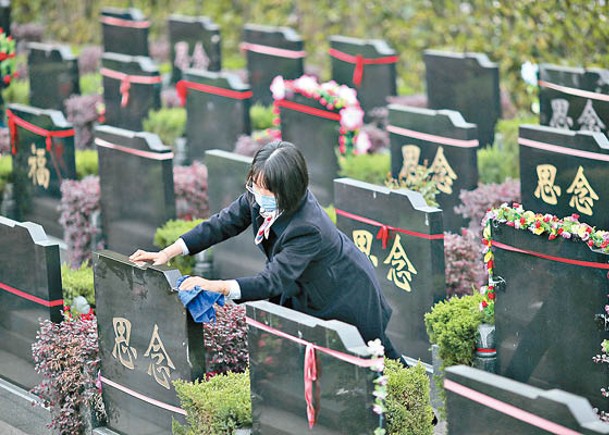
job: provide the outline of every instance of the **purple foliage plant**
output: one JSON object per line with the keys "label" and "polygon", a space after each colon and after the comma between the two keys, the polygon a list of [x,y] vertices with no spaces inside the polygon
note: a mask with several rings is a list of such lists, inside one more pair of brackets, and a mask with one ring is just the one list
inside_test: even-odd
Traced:
{"label": "purple foliage plant", "polygon": [[93,131],[95,124],[98,120],[100,115],[99,110],[103,101],[102,96],[93,94],[94,95],[73,95],[64,102],[67,114],[67,120],[73,124],[75,132],[75,145],[76,149],[88,149],[92,148],[94,138]]}
{"label": "purple foliage plant", "polygon": [[205,218],[209,216],[209,210],[207,184],[208,175],[206,166],[202,162],[195,161],[191,166],[178,166],[174,167],[174,188],[176,200],[176,205],[177,215],[179,219],[190,220],[201,218]]}
{"label": "purple foliage plant", "polygon": [[247,328],[245,316],[245,308],[231,303],[227,304],[223,307],[216,306],[216,313],[217,319],[216,323],[204,323],[204,343],[206,351],[206,358],[207,376],[210,377],[219,374],[230,372],[241,373],[247,369],[249,361],[247,342]]}
{"label": "purple foliage plant", "polygon": [[456,296],[471,295],[475,289],[479,289],[484,283],[487,276],[485,270],[481,250],[481,239],[473,233],[468,231],[463,231],[462,235],[445,232],[444,243],[445,267],[446,293],[448,297]]}

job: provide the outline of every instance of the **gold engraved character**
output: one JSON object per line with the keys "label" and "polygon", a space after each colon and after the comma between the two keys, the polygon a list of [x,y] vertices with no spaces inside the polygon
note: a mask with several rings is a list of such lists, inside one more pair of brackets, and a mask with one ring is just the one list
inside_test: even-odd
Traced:
{"label": "gold engraved character", "polygon": [[435,175],[434,176],[438,189],[445,194],[451,194],[453,182],[458,178],[445,156],[443,151],[443,147],[440,146],[437,151],[435,158],[431,165],[431,168]]}
{"label": "gold engraved character", "polygon": [[134,348],[129,346],[131,333],[131,322],[125,318],[119,317],[115,317],[112,319],[115,338],[114,348],[113,346],[112,356],[120,361],[122,365],[131,370],[134,370],[134,361],[137,357],[137,350]]}
{"label": "gold engraved character", "polygon": [[556,178],[557,168],[550,164],[537,165],[536,169],[538,180],[537,188],[534,192],[534,196],[537,198],[541,198],[545,203],[552,205],[557,205],[557,197],[561,195],[561,190],[560,186],[555,186],[554,183]]}
{"label": "gold engraved character", "polygon": [[155,324],[150,342],[144,356],[152,359],[148,367],[147,373],[152,376],[153,376],[157,383],[167,389],[170,389],[170,381],[171,369],[175,370],[175,367],[171,359],[165,349],[159,335],[157,323]]}
{"label": "gold engraved character", "polygon": [[371,249],[373,241],[373,235],[369,231],[363,230],[353,230],[353,240],[358,249],[364,253],[370,260],[374,267],[378,267],[378,258],[371,254]]}
{"label": "gold engraved character", "polygon": [[405,179],[407,180],[413,177],[416,173],[416,169],[417,169],[421,152],[420,147],[413,145],[403,145],[401,149],[403,158],[403,165],[400,171],[399,176],[400,179]]}
{"label": "gold engraved character", "polygon": [[384,264],[390,264],[391,267],[387,275],[387,279],[395,283],[400,288],[408,292],[411,291],[412,274],[417,274],[417,271],[409,259],[404,249],[400,243],[401,239],[399,234],[396,234],[392,248],[388,256],[384,261]]}
{"label": "gold engraved character", "polygon": [[33,143],[31,146],[31,154],[28,158],[28,164],[29,168],[28,177],[32,179],[32,183],[36,186],[41,186],[48,190],[50,178],[50,172],[46,165],[47,162],[45,149],[38,149]]}
{"label": "gold engraved character", "polygon": [[569,205],[576,208],[581,213],[591,216],[593,213],[594,200],[599,200],[598,196],[592,188],[584,174],[584,170],[582,166],[579,166],[577,173],[572,183],[567,190],[567,193],[573,194],[570,200]]}

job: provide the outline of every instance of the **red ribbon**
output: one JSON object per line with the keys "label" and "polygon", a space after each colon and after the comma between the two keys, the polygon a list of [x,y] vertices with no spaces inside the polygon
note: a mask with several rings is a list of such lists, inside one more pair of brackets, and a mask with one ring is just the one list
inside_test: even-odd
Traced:
{"label": "red ribbon", "polygon": [[476,352],[481,353],[496,353],[496,349],[492,348],[476,348]]}
{"label": "red ribbon", "polygon": [[183,107],[185,105],[188,89],[191,89],[205,93],[216,95],[228,98],[240,100],[251,98],[253,95],[253,91],[237,91],[214,86],[183,80],[179,80],[176,85],[176,91]]}
{"label": "red ribbon", "polygon": [[141,29],[150,27],[151,24],[150,21],[138,21],[123,19],[115,17],[105,16],[100,17],[100,22],[104,24],[115,26],[132,28]]}
{"label": "red ribbon", "polygon": [[330,47],[329,52],[330,56],[345,62],[355,64],[352,80],[354,85],[358,87],[361,85],[364,71],[364,66],[367,65],[390,64],[395,63],[399,60],[399,56],[391,56],[375,58],[364,58],[362,54],[351,55]]}
{"label": "red ribbon", "polygon": [[0,289],[2,289],[17,296],[28,300],[44,306],[49,308],[59,306],[63,306],[63,299],[52,300],[52,301],[42,299],[17,289],[4,283],[0,282]]}
{"label": "red ribbon", "polygon": [[553,256],[533,251],[525,250],[518,248],[493,240],[492,246],[497,247],[501,249],[513,252],[521,253],[552,261],[554,261],[573,265],[593,268],[609,270],[609,263],[601,263],[570,259],[566,258]]}
{"label": "red ribbon", "polygon": [[10,133],[12,146],[11,149],[12,154],[15,155],[17,150],[16,148],[17,138],[17,125],[37,135],[45,137],[46,149],[49,153],[52,148],[52,137],[65,138],[74,136],[74,129],[52,131],[44,129],[29,122],[28,122],[14,114],[9,108],[6,112],[8,119],[8,125]]}
{"label": "red ribbon", "polygon": [[276,100],[275,103],[277,106],[308,114],[335,121],[340,121],[340,115],[336,113],[314,108],[306,105],[283,99],[281,100]]}
{"label": "red ribbon", "polygon": [[387,244],[389,237],[389,230],[406,234],[412,236],[429,240],[444,239],[444,234],[426,234],[399,228],[383,224],[377,221],[353,214],[337,208],[335,214],[370,225],[380,227],[378,232],[376,238],[381,240],[383,249],[387,248]]}
{"label": "red ribbon", "polygon": [[244,42],[240,44],[240,49],[244,51],[250,51],[262,54],[265,54],[273,56],[294,59],[302,58],[306,56],[306,52],[303,50],[294,50],[284,49],[263,45]]}
{"label": "red ribbon", "polygon": [[316,422],[315,400],[313,394],[313,382],[318,380],[318,373],[315,350],[317,350],[333,357],[357,366],[369,368],[381,364],[384,358],[367,359],[361,358],[338,351],[323,347],[305,340],[301,338],[290,335],[282,331],[248,317],[246,317],[247,324],[254,327],[277,336],[284,338],[305,346],[304,377],[304,388],[305,400],[307,404],[307,414],[309,426],[312,429]]}
{"label": "red ribbon", "polygon": [[162,79],[160,76],[152,76],[130,75],[121,72],[106,68],[101,68],[100,73],[104,76],[121,81],[120,88],[119,88],[121,95],[121,107],[126,107],[129,100],[129,94],[131,83],[140,84],[156,84],[161,83]]}

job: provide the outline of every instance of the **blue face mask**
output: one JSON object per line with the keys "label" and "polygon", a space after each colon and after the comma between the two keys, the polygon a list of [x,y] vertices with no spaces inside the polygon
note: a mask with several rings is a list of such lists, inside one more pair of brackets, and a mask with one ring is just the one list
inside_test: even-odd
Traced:
{"label": "blue face mask", "polygon": [[276,200],[274,196],[268,196],[259,194],[255,194],[255,199],[258,204],[264,212],[272,213],[277,209]]}

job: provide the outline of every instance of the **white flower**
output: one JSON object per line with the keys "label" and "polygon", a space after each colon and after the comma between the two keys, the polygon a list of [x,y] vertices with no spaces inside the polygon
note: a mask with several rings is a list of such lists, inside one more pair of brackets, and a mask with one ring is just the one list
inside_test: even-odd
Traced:
{"label": "white flower", "polygon": [[368,344],[368,349],[372,355],[379,356],[385,355],[384,354],[384,347],[381,342],[380,339],[376,338],[378,339],[368,341],[367,346]]}
{"label": "white flower", "polygon": [[357,136],[355,143],[355,149],[358,154],[365,154],[370,149],[372,145],[369,137],[367,133],[362,131],[361,130]]}
{"label": "white flower", "polygon": [[538,69],[539,71],[538,65],[532,63],[528,61],[521,65],[521,77],[528,85],[535,86],[537,85],[538,77]]}
{"label": "white flower", "polygon": [[273,80],[270,86],[270,88],[272,95],[275,100],[281,100],[285,98],[285,93],[286,89],[285,87],[285,83],[282,76],[278,74]]}
{"label": "white flower", "polygon": [[337,84],[335,81],[331,80],[332,81],[325,82],[321,84],[321,89],[331,95],[337,95]]}
{"label": "white flower", "polygon": [[337,96],[344,101],[345,106],[352,106],[358,104],[357,96],[357,92],[353,89],[345,85],[341,85],[337,90]]}
{"label": "white flower", "polygon": [[293,81],[293,85],[298,89],[302,91],[307,93],[311,93],[315,91],[319,86],[316,80],[311,76],[304,75]]}
{"label": "white flower", "polygon": [[347,107],[341,110],[340,111],[340,122],[341,126],[348,130],[354,130],[362,126],[363,124],[364,113],[360,107],[357,106],[353,107]]}

